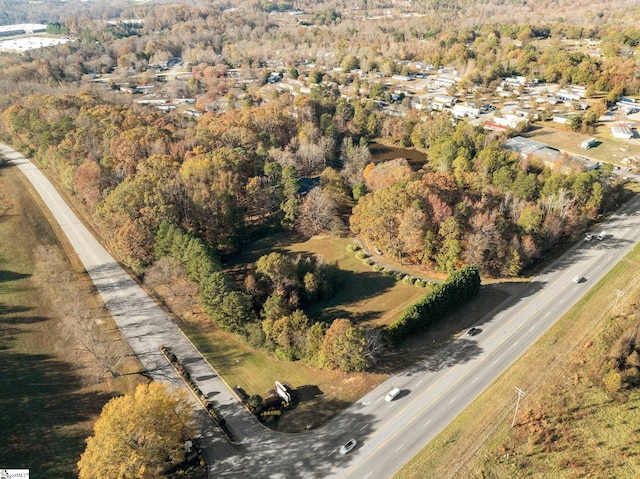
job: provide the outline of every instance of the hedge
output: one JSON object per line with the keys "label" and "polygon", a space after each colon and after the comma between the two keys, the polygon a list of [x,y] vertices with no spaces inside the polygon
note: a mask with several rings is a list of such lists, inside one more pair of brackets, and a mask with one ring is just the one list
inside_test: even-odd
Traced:
{"label": "hedge", "polygon": [[215,422],[221,427],[227,436],[229,436],[228,429],[224,427],[226,423],[225,419],[216,411],[211,403],[207,399],[205,394],[200,390],[195,381],[191,377],[172,351],[167,346],[162,346],[160,349],[173,367],[176,372],[181,376],[184,381],[190,388],[196,397],[207,411]]}
{"label": "hedge", "polygon": [[481,282],[478,268],[474,266],[466,266],[450,274],[446,282],[434,286],[431,292],[407,308],[399,319],[387,327],[384,332],[388,341],[395,344],[413,333],[425,330],[429,324],[438,320],[446,314],[454,310],[478,294]]}

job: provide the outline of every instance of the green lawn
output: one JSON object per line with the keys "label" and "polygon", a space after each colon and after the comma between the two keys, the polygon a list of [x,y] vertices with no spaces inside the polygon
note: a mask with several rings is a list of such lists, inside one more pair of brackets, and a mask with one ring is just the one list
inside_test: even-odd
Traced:
{"label": "green lawn", "polygon": [[355,253],[347,250],[347,246],[354,243],[353,239],[333,237],[316,237],[305,240],[290,234],[281,233],[258,240],[244,251],[242,255],[234,259],[231,270],[247,272],[243,265],[251,265],[261,256],[274,251],[317,256],[329,262],[338,262],[340,283],[337,294],[328,301],[316,304],[307,311],[311,317],[327,321],[339,318],[346,318],[359,322],[367,322],[374,325],[384,325],[396,320],[406,307],[428,293],[427,289],[409,285],[377,272],[355,257]]}

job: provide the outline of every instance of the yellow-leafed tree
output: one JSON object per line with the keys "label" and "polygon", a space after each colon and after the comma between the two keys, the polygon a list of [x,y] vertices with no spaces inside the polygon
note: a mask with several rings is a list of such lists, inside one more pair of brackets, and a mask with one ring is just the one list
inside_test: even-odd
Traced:
{"label": "yellow-leafed tree", "polygon": [[167,460],[180,463],[184,458],[184,441],[193,435],[192,407],[184,391],[169,389],[165,384],[151,383],[147,385],[139,385],[134,393],[113,399],[106,404],[94,427],[94,435],[87,440],[87,446],[78,463],[79,479],[136,479],[157,478],[169,464]]}

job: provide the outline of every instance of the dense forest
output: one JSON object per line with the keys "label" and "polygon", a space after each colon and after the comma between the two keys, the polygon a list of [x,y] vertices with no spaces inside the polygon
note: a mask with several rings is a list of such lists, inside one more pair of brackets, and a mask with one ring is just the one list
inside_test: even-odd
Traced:
{"label": "dense forest", "polygon": [[[234,282],[222,272],[224,261],[265,231],[295,230],[304,235],[353,233],[389,257],[421,268],[449,273],[474,263],[485,277],[517,276],[565,240],[583,230],[616,203],[619,189],[607,167],[586,172],[563,157],[553,169],[531,158],[523,159],[502,147],[505,136],[453,120],[451,115],[419,112],[405,105],[402,116],[387,116],[379,104],[392,93],[375,76],[410,72],[409,60],[458,68],[464,79],[458,90],[481,97],[507,75],[524,75],[541,81],[584,85],[590,96],[599,93],[603,104],[639,91],[638,61],[632,53],[640,41],[640,29],[633,26],[599,27],[553,22],[535,24],[483,23],[452,30],[445,25],[462,5],[427,2],[416,6],[416,13],[435,12],[432,20],[420,15],[363,20],[363,11],[336,8],[332,3],[295,2],[305,15],[272,15],[293,8],[289,3],[245,2],[238,9],[195,2],[189,5],[142,4],[125,10],[93,5],[89,16],[79,16],[71,7],[66,14],[48,18],[78,40],[55,48],[0,56],[0,136],[46,168],[84,209],[122,261],[140,275],[173,257],[199,286],[199,299],[216,324],[285,359],[304,359],[318,366],[360,370],[368,367],[379,338],[344,320],[329,327],[305,316],[304,308],[333,294],[334,266],[317,259],[268,256],[257,262],[254,273]],[[105,88],[85,81],[88,74],[115,74],[120,82],[149,83],[148,69],[176,57],[190,66],[189,80],[169,79],[164,88],[174,96],[191,96],[201,116],[189,116],[136,103],[119,92],[113,79]],[[373,165],[367,144],[373,139],[421,150],[428,159],[418,171],[402,160]],[[303,83],[309,91],[266,95],[261,88],[273,70]],[[348,336],[361,355],[348,365],[335,356],[332,341]],[[602,56],[593,56],[565,45],[567,39],[597,39]],[[364,81],[346,74],[356,68],[368,75]],[[143,22],[104,22],[114,16]],[[314,178],[315,187],[302,186]]]}
{"label": "dense forest", "polygon": [[[571,233],[585,227],[616,200],[615,187],[606,168],[587,172],[565,172],[563,168],[549,169],[533,161],[523,161],[499,146],[501,140],[463,122],[454,127],[446,115],[415,123],[410,135],[425,146],[429,162],[417,173],[401,160],[378,165],[368,164],[365,148],[351,138],[354,133],[361,138],[377,136],[379,131],[369,131],[369,125],[383,122],[381,114],[365,101],[352,104],[324,91],[319,104],[313,95],[289,98],[219,114],[209,113],[196,122],[142,106],[138,107],[105,104],[89,94],[59,97],[32,95],[5,110],[2,116],[6,133],[16,147],[39,159],[86,208],[107,235],[122,259],[139,273],[153,261],[153,242],[159,226],[165,220],[201,238],[220,255],[233,254],[242,244],[264,228],[295,228],[308,235],[324,232],[345,233],[349,216],[351,230],[375,247],[396,258],[450,272],[464,262],[478,264],[484,274],[514,276]],[[303,198],[299,196],[298,178],[319,174],[319,186]]]}

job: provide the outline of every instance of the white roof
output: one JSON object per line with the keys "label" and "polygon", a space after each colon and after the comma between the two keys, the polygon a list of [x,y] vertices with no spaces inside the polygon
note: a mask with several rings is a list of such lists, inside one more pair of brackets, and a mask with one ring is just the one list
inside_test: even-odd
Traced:
{"label": "white roof", "polygon": [[0,26],[0,32],[9,32],[21,30],[28,31],[47,29],[45,24],[30,24],[24,23],[26,24],[20,24],[4,25]]}

